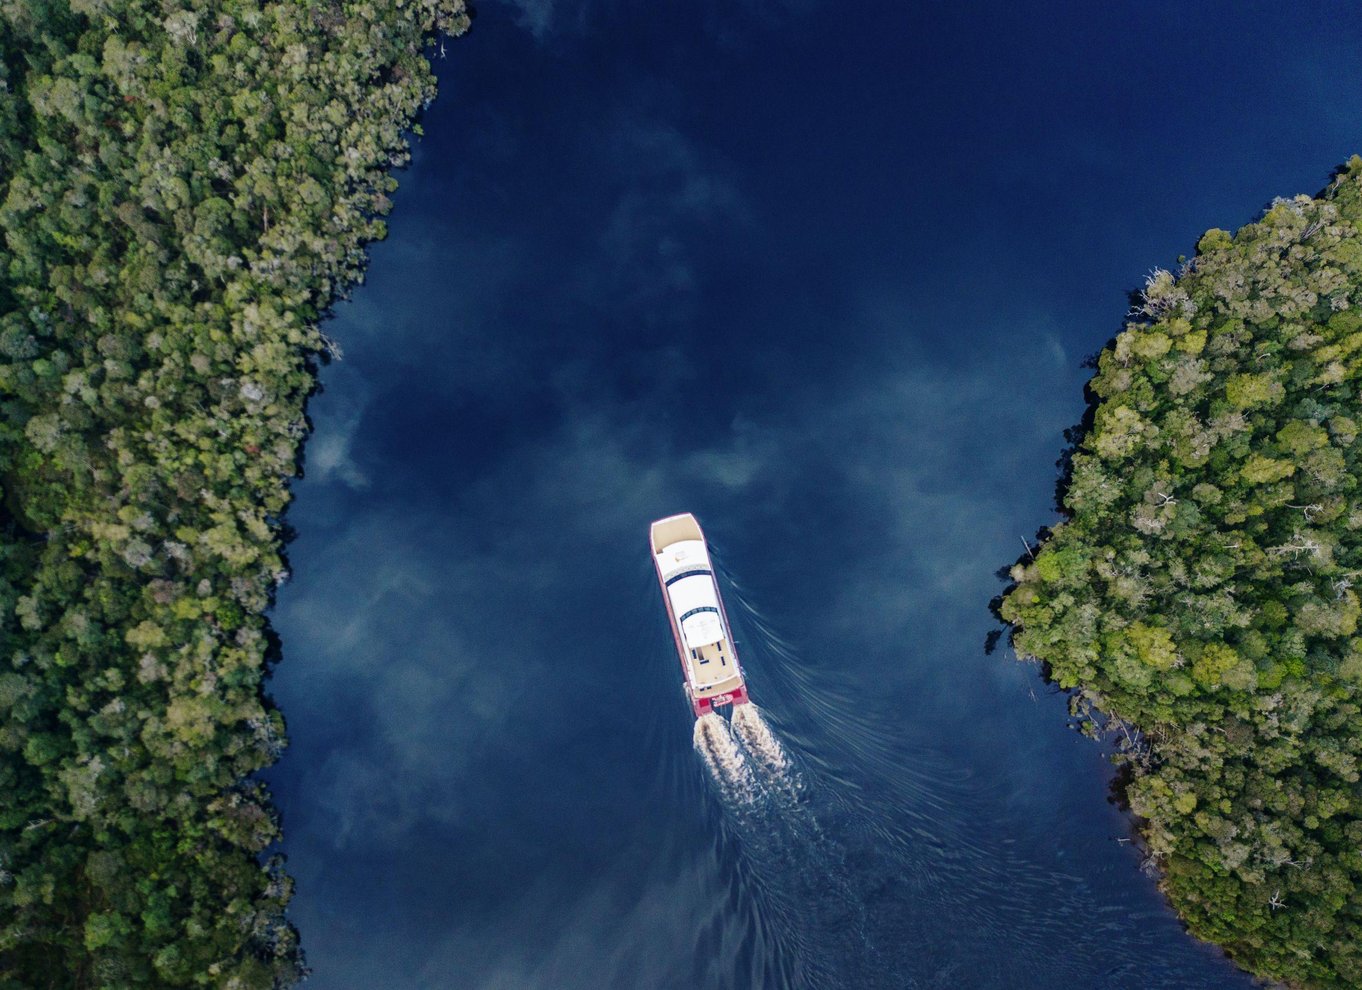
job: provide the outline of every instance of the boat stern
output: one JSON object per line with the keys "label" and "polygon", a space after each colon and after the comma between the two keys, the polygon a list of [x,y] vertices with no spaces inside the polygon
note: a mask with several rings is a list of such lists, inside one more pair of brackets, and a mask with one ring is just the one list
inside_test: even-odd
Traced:
{"label": "boat stern", "polygon": [[694,713],[697,718],[715,712],[717,708],[731,706],[735,708],[741,705],[751,703],[744,683],[732,691],[707,697],[691,698]]}

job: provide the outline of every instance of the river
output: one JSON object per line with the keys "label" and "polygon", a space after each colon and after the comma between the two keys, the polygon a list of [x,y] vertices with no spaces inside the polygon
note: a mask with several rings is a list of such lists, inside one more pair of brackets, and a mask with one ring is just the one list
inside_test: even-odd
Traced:
{"label": "river", "polygon": [[[367,278],[326,328],[344,349],[309,409],[316,426],[289,520],[299,533],[274,618],[285,652],[270,689],[288,717],[292,746],[268,778],[282,810],[298,923],[318,990],[612,990],[616,988],[1249,988],[1253,981],[1183,931],[1142,869],[1128,818],[1109,801],[1109,750],[1067,727],[1066,700],[1005,648],[985,654],[996,575],[1053,516],[1054,460],[1082,409],[1083,359],[1112,336],[1143,273],[1190,250],[1204,228],[1240,226],[1274,196],[1314,191],[1355,147],[1360,39],[1323,4],[1077,5],[1043,13],[1020,5],[867,3],[847,10],[811,0],[625,4],[483,3],[473,31],[437,62],[442,85]],[[646,545],[649,521],[692,510],[712,541],[749,686],[789,764],[717,776],[693,746],[693,727]]]}

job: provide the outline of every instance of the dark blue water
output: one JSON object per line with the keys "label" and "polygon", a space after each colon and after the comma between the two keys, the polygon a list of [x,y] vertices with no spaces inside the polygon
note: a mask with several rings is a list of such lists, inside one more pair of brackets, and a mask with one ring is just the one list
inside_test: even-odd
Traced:
{"label": "dark blue water", "polygon": [[[1065,728],[1065,701],[1009,655],[983,653],[994,574],[1052,514],[1053,461],[1082,407],[1083,360],[1118,328],[1128,288],[1190,248],[1205,227],[1241,225],[1274,196],[1314,190],[1357,145],[1358,26],[1340,4],[1031,5],[771,2],[644,4],[485,3],[470,38],[447,45],[441,91],[366,284],[327,328],[346,350],[310,409],[317,426],[290,520],[300,533],[276,616],[286,654],[272,687],[289,720],[293,747],[271,777],[284,818],[299,924],[319,989],[606,990],[610,988],[1249,988],[1218,952],[1187,937],[1141,869],[1127,819],[1109,803],[1106,751]],[[713,542],[752,691],[793,766],[716,778],[692,745],[692,725],[645,542],[650,519],[693,510]]]}

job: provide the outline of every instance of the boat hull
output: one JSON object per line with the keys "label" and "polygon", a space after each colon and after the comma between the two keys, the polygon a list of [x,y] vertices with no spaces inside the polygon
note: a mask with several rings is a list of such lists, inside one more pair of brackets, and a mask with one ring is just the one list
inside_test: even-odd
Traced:
{"label": "boat hull", "polygon": [[[667,578],[662,569],[657,546],[651,545],[654,566],[683,677],[686,693],[694,714],[697,718],[723,708],[728,708],[750,703],[747,688],[731,637],[731,629],[725,607],[715,585],[715,596],[726,643],[732,655],[737,685],[718,692],[703,689],[697,690],[692,680],[689,660],[691,652],[687,646],[684,633],[667,587]],[[666,519],[653,524],[655,528]]]}

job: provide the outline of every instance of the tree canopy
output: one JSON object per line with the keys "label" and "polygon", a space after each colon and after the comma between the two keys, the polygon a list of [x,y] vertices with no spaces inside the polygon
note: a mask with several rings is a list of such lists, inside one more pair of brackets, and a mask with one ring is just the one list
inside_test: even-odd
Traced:
{"label": "tree canopy", "polygon": [[1261,218],[1236,233],[1211,229],[1179,273],[1152,272],[1126,327],[1101,354],[1090,388],[1091,415],[1066,458],[1059,522],[1034,556],[1019,560],[1000,608],[1020,657],[1042,659],[1079,712],[1099,711],[1123,728],[1120,758],[1132,776],[1126,791],[1169,899],[1195,935],[1221,945],[1248,971],[1300,987],[1362,987],[1362,643],[1358,586],[1362,581],[1362,444],[1358,443],[1362,373],[1362,159],[1353,158],[1319,196],[1276,200]]}
{"label": "tree canopy", "polygon": [[366,243],[383,235],[395,167],[407,161],[406,135],[436,90],[424,49],[437,32],[460,34],[469,22],[461,0],[0,0],[0,439],[0,910],[0,987],[287,987],[304,971],[296,936],[284,916],[291,885],[277,858],[260,859],[280,832],[267,792],[251,775],[276,759],[284,743],[284,723],[261,689],[276,648],[264,614],[286,573],[282,520],[307,427],[304,406],[330,344],[317,325],[337,295],[363,275]]}

